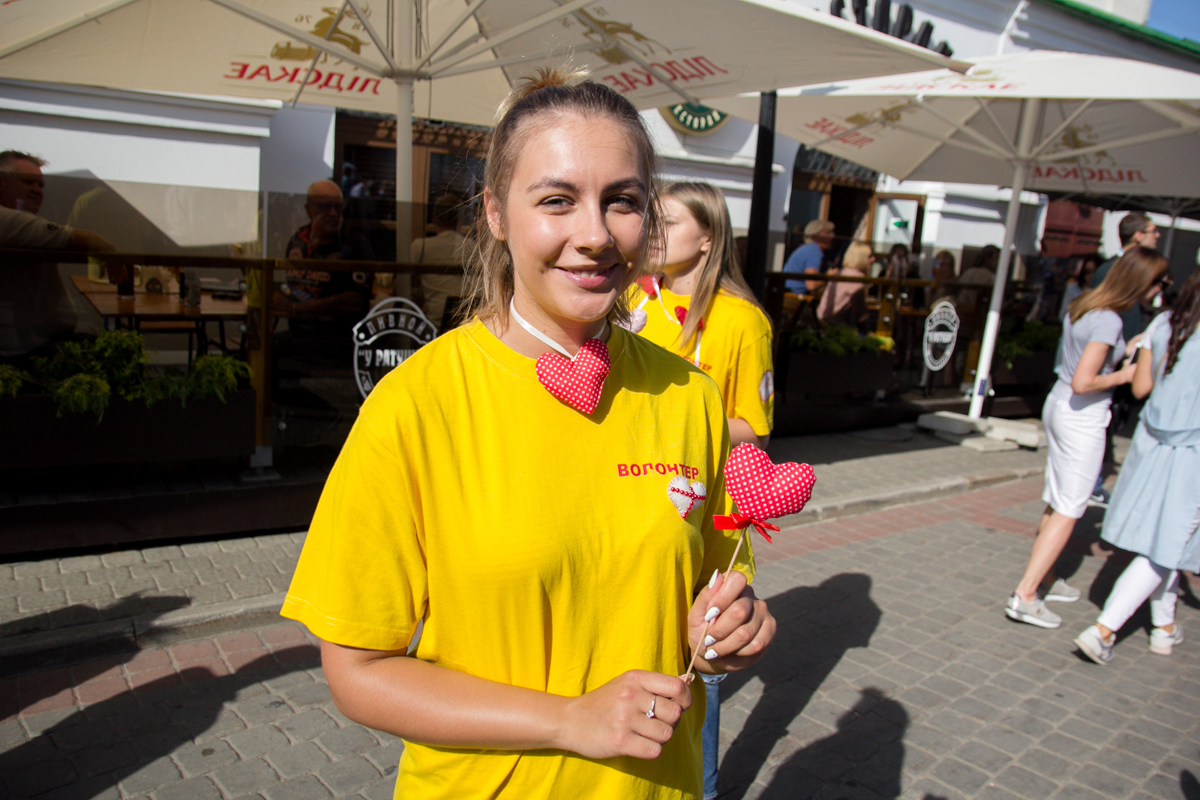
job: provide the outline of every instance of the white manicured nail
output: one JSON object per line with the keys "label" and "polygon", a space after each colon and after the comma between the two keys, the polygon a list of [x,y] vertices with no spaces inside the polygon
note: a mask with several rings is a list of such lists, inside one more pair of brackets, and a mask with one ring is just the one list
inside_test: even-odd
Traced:
{"label": "white manicured nail", "polygon": [[712,660],[718,657],[717,652],[713,649],[709,648],[704,654],[705,660]]}
{"label": "white manicured nail", "polygon": [[719,576],[719,569],[715,569],[713,574],[710,579],[708,583],[708,588],[712,589],[715,585]]}
{"label": "white manicured nail", "polygon": [[716,642],[715,638],[711,635],[706,635],[703,643],[706,648],[710,646]]}
{"label": "white manicured nail", "polygon": [[707,612],[704,618],[705,622],[710,622],[719,616],[720,610],[716,607],[711,607]]}

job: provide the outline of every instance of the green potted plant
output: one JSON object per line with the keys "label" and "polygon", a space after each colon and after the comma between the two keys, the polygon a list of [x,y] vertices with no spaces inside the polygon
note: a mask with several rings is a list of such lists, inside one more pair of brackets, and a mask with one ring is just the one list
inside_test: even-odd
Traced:
{"label": "green potted plant", "polygon": [[1019,328],[998,337],[991,369],[992,386],[1003,387],[1034,386],[1047,389],[1054,381],[1054,365],[1061,327],[1037,321],[1026,321]]}
{"label": "green potted plant", "polygon": [[800,328],[793,332],[780,355],[784,361],[781,379],[785,403],[792,404],[811,398],[863,393],[870,394],[887,389],[891,386],[893,364],[892,341],[886,337],[859,334],[855,329],[841,325]]}
{"label": "green potted plant", "polygon": [[0,462],[10,469],[90,464],[180,460],[250,455],[254,448],[254,393],[248,384],[250,373],[246,363],[224,354],[197,357],[188,371],[150,369],[143,339],[137,332],[107,332],[89,341],[61,343],[51,356],[35,359],[27,372],[5,364],[0,368]]}

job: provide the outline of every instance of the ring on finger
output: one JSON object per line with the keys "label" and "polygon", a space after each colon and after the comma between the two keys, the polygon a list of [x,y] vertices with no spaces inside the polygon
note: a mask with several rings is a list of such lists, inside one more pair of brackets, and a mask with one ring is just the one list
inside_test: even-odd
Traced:
{"label": "ring on finger", "polygon": [[657,695],[652,695],[652,698],[649,710],[646,713],[646,717],[651,719],[655,719],[655,708],[657,697]]}

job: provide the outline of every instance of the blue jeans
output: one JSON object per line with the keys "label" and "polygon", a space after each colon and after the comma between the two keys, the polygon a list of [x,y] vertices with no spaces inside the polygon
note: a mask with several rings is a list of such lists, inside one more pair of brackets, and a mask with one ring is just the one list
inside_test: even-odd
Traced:
{"label": "blue jeans", "polygon": [[706,714],[702,731],[704,799],[709,800],[716,797],[717,791],[719,732],[720,728],[720,684],[727,676],[721,675],[702,675],[706,691]]}

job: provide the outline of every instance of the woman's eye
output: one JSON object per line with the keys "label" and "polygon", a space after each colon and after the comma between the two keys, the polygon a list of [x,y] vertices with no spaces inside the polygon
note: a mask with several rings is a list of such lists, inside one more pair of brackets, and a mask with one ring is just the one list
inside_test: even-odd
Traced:
{"label": "woman's eye", "polygon": [[617,207],[626,210],[639,210],[641,205],[638,199],[632,196],[626,195],[619,195],[609,199],[609,205]]}

